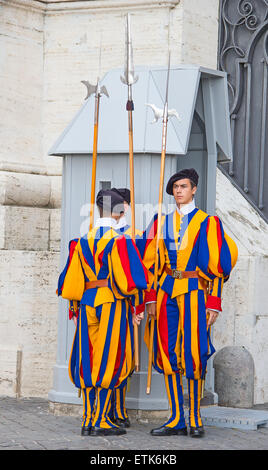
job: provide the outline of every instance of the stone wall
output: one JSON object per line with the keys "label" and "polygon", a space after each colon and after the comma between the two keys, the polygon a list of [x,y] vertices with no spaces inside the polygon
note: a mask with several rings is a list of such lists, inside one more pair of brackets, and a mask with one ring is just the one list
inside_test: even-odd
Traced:
{"label": "stone wall", "polygon": [[[102,44],[101,77],[110,69],[122,66],[124,59],[124,36],[125,14],[129,11],[132,15],[132,30],[135,65],[166,65],[168,49],[172,51],[171,60],[173,64],[190,63],[216,68],[218,29],[218,0],[124,0],[64,1],[0,0],[0,52],[1,137],[3,142],[0,152],[0,302],[2,313],[0,320],[0,394],[28,396],[46,396],[51,387],[57,348],[57,323],[58,303],[55,292],[59,266],[61,183],[61,157],[48,157],[48,150],[82,105],[86,91],[80,80],[88,80],[95,84],[99,71],[99,45]],[[217,211],[227,228],[237,238],[240,254],[238,264],[224,291],[224,311],[216,325],[214,334],[217,350],[225,345],[242,344],[250,350],[255,362],[255,402],[268,401],[268,379],[263,364],[266,354],[267,316],[265,316],[267,265],[265,257],[267,226],[226,178],[218,171],[217,192]]]}
{"label": "stone wall", "polygon": [[228,281],[223,288],[223,310],[215,326],[214,333],[215,348],[219,350],[225,346],[244,346],[253,357],[255,369],[254,403],[268,402],[268,370],[266,366],[268,354],[268,347],[266,339],[268,331],[268,292],[267,288],[268,282],[268,226],[241,194],[218,169],[217,178],[217,189],[216,212],[223,222],[225,229],[236,242],[239,250],[238,262]]}
{"label": "stone wall", "polygon": [[52,381],[52,370],[56,359],[57,337],[57,299],[55,294],[59,259],[59,235],[61,194],[61,176],[48,174],[46,163],[43,158],[43,100],[44,78],[44,7],[40,2],[0,1],[0,48],[1,52],[0,83],[1,104],[0,113],[1,124],[0,175],[0,305],[1,309],[0,328],[0,394],[15,396],[46,396]]}

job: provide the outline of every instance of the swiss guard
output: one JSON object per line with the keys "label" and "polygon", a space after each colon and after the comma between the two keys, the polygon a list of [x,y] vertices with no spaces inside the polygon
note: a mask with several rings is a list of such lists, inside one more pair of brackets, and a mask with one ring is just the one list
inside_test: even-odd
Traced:
{"label": "swiss guard", "polygon": [[113,191],[117,194],[118,194],[123,198],[124,202],[124,211],[121,212],[120,217],[120,218],[117,223],[117,228],[121,233],[125,233],[131,236],[131,228],[129,224],[127,223],[126,214],[129,209],[130,205],[130,190],[127,188],[112,188],[111,191]]}
{"label": "swiss guard", "polygon": [[134,343],[133,338],[133,322],[140,323],[139,316],[132,312],[141,312],[144,306],[138,302],[143,296],[143,292],[148,286],[148,275],[137,249],[131,238],[120,235],[116,229],[116,225],[123,210],[123,197],[110,190],[98,192],[96,202],[101,216],[85,237],[72,240],[69,245],[69,255],[65,268],[59,277],[57,294],[69,300],[69,317],[74,319],[76,327],[69,363],[69,376],[74,385],[82,391],[84,410],[81,435],[116,435],[125,434],[126,430],[109,419],[108,414],[112,393],[119,388],[124,386],[133,368]]}
{"label": "swiss guard", "polygon": [[[149,334],[152,317],[156,324],[153,340],[153,366],[159,372],[164,374],[166,389],[172,415],[161,427],[151,430],[152,436],[184,435],[188,434],[184,412],[182,375],[186,376],[188,383],[189,405],[189,427],[191,437],[203,437],[204,431],[200,411],[200,404],[202,385],[206,373],[207,361],[215,351],[210,338],[210,329],[221,311],[221,297],[223,285],[228,279],[237,259],[238,253],[236,244],[225,232],[218,216],[211,216],[196,207],[194,198],[198,183],[198,173],[192,168],[179,171],[169,179],[166,189],[167,194],[175,196],[176,210],[162,217],[158,256],[158,283],[157,292],[152,288],[147,296],[147,308],[148,314],[145,332],[145,341],[149,349]],[[155,217],[145,236],[142,257],[147,268],[154,273],[155,247],[157,217]]]}
{"label": "swiss guard", "polygon": [[[115,389],[111,399],[111,407],[109,413],[109,417],[117,424],[121,426],[126,428],[130,427],[130,423],[126,407],[126,403],[125,401],[127,389],[127,383],[123,383],[121,386]],[[116,225],[116,230],[121,234],[131,237],[132,232],[131,227],[127,222],[126,214],[129,209],[130,205],[130,190],[127,188],[112,188],[111,190],[122,197],[124,201],[124,211],[120,212],[120,217]],[[135,237],[141,237],[143,232],[135,227]],[[136,311],[140,321],[143,317],[143,312],[138,313],[137,309]],[[134,362],[133,367],[132,373],[134,370]]]}

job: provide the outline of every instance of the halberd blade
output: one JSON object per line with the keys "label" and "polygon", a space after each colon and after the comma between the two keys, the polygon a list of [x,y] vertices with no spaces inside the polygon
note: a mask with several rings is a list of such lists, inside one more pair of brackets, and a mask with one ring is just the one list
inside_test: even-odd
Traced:
{"label": "halberd blade", "polygon": [[105,86],[101,86],[100,93],[101,94],[105,94],[108,98],[109,96],[108,92]]}
{"label": "halberd blade", "polygon": [[132,40],[131,36],[130,23],[130,15],[128,12],[126,19],[126,23],[125,30],[126,34],[125,47],[125,61],[124,76],[120,77],[122,82],[128,86],[132,85],[137,82],[139,76],[135,76],[134,70],[133,53]]}
{"label": "halberd blade", "polygon": [[87,97],[86,95],[85,100],[88,99],[91,94],[95,93],[96,89],[96,86],[90,84],[89,81],[83,81],[85,80],[81,81],[86,87],[87,89]]}
{"label": "halberd blade", "polygon": [[108,91],[104,85],[100,87],[99,85],[99,81],[98,80],[97,85],[92,85],[87,81],[81,81],[87,88],[87,95],[85,98],[85,100],[89,98],[90,95],[94,93],[96,95],[98,94],[100,97],[103,93],[104,94],[108,97],[109,97]]}
{"label": "halberd blade", "polygon": [[[146,106],[150,107],[152,110],[154,114],[154,120],[151,122],[153,123],[157,122],[161,117],[162,119],[164,114],[164,110],[165,109],[156,107],[154,104],[146,103]],[[167,115],[169,116],[167,117],[175,117],[180,121],[182,120],[178,113],[177,113],[176,109],[172,108],[173,109],[168,109]]]}

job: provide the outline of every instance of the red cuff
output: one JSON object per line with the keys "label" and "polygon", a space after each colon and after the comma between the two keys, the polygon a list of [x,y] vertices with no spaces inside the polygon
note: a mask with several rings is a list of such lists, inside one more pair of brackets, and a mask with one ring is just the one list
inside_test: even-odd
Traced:
{"label": "red cuff", "polygon": [[213,309],[217,310],[222,311],[221,304],[221,298],[219,297],[208,295],[206,304],[206,308],[209,309]]}
{"label": "red cuff", "polygon": [[79,314],[78,310],[74,311],[73,312],[70,308],[69,311],[69,319],[70,321],[73,317],[74,315],[77,319],[78,317],[78,312]]}
{"label": "red cuff", "polygon": [[152,289],[148,292],[149,291],[145,291],[145,297],[144,301],[145,303],[155,301],[157,300],[157,295],[156,290]]}
{"label": "red cuff", "polygon": [[145,304],[144,303],[139,305],[136,307],[136,309],[135,314],[137,315],[143,312],[144,312],[145,308]]}
{"label": "red cuff", "polygon": [[131,313],[133,314],[135,313],[137,315],[143,312],[144,312],[145,308],[145,304],[143,303],[135,307],[132,306],[132,304],[130,304]]}

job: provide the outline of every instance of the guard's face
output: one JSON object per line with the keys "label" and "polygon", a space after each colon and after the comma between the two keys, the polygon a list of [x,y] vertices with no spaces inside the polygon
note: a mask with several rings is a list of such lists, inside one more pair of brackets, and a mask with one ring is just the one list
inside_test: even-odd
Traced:
{"label": "guard's face", "polygon": [[129,204],[125,201],[124,202],[124,213],[126,214],[129,208]]}
{"label": "guard's face", "polygon": [[124,216],[125,216],[125,215],[127,212],[129,208],[129,205],[125,200],[123,204],[124,208],[124,212],[123,210],[120,214],[120,218]]}
{"label": "guard's face", "polygon": [[183,204],[187,204],[191,202],[197,189],[197,187],[192,188],[190,181],[187,177],[186,179],[182,179],[177,181],[173,184],[173,194],[177,205]]}

